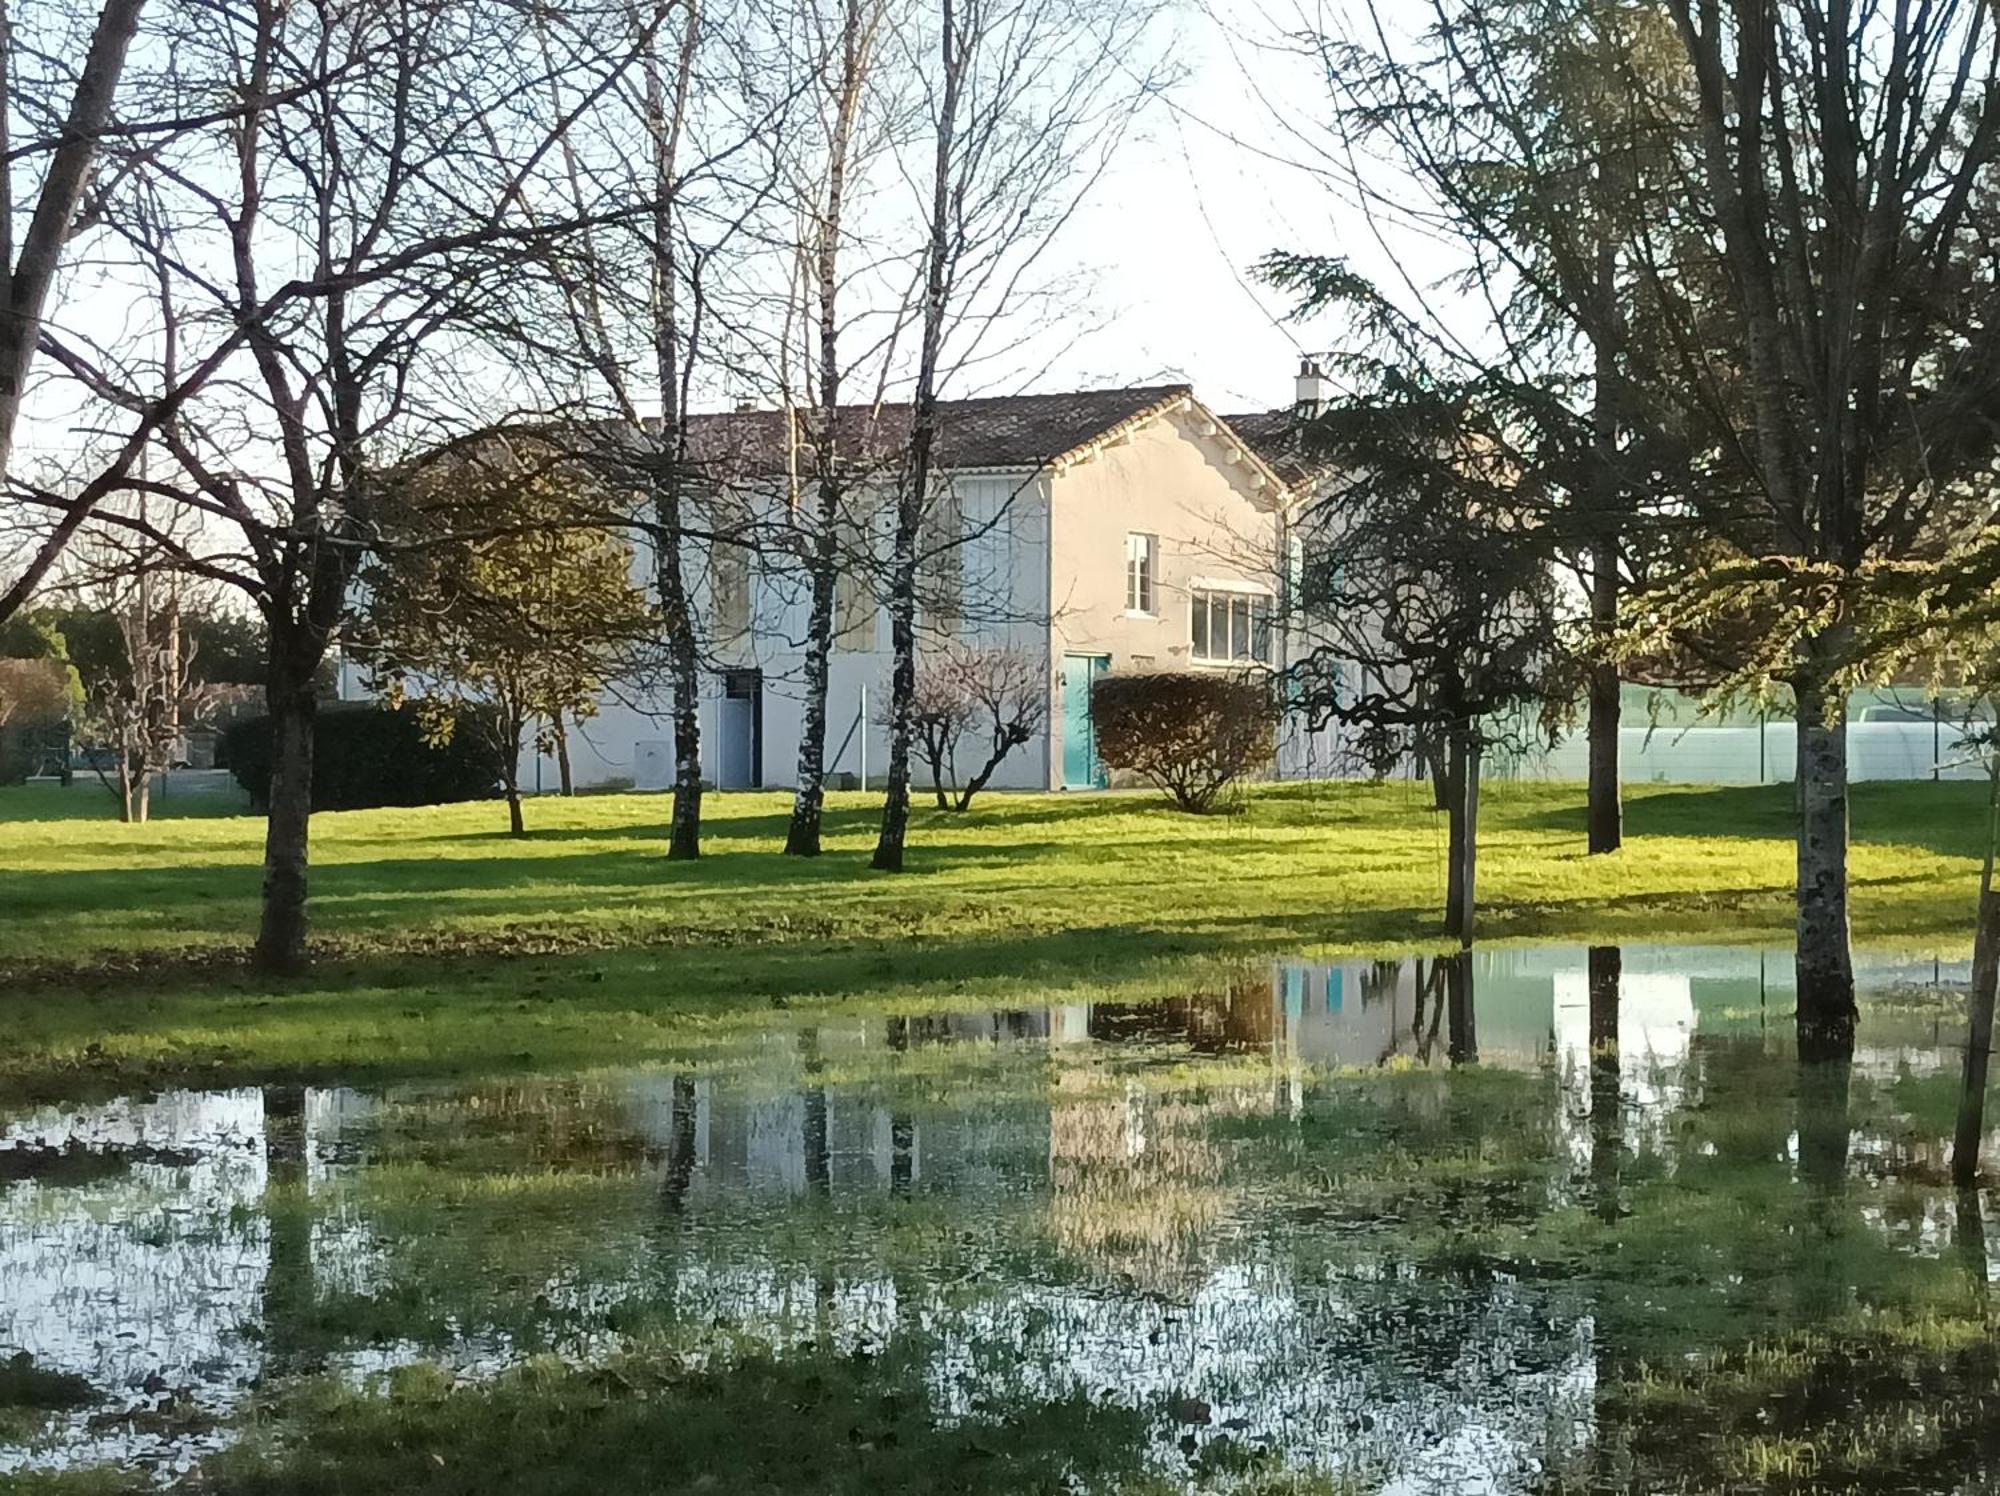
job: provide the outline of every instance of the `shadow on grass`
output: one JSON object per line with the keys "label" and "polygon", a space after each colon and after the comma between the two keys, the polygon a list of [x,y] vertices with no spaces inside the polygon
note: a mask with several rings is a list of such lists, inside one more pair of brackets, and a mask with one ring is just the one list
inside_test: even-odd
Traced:
{"label": "shadow on grass", "polygon": [[[1982,846],[1987,787],[1978,781],[1869,782],[1851,785],[1849,795],[1853,838],[1857,843],[1914,846],[1946,855],[1977,857]],[[1789,784],[1626,788],[1625,825],[1628,838],[1663,837],[1701,838],[1718,837],[1791,840],[1796,824],[1793,787]],[[1515,823],[1527,827],[1585,834],[1586,810],[1581,798],[1576,804],[1525,813]]]}

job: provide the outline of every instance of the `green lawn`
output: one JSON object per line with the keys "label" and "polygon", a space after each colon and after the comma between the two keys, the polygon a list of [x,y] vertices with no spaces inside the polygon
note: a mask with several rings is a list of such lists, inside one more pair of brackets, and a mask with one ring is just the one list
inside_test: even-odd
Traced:
{"label": "green lawn", "polygon": [[[139,828],[104,819],[96,786],[0,790],[0,1010],[19,1041],[0,1062],[0,1085],[52,1083],[50,1065],[95,1067],[122,1081],[130,1068],[379,1073],[645,1057],[695,1017],[720,1023],[767,1006],[868,999],[907,1003],[1037,1000],[1059,989],[1167,990],[1275,952],[1410,948],[1438,943],[1444,878],[1442,822],[1417,784],[1267,788],[1238,816],[1185,817],[1145,795],[991,796],[969,814],[917,813],[911,873],[888,877],[865,866],[876,814],[871,796],[832,796],[827,855],[810,863],[780,855],[786,800],[776,793],[711,796],[705,859],[690,866],[663,858],[664,797],[620,794],[531,803],[529,838],[509,839],[496,804],[322,815],[315,820],[313,903],[323,969],[309,981],[270,991],[233,963],[254,929],[262,823],[246,816],[170,817]],[[1584,856],[1580,787],[1496,785],[1487,793],[1481,849],[1482,934],[1505,940],[1785,940],[1793,870],[1787,789],[1634,788],[1627,849],[1610,859]],[[1855,794],[1854,913],[1857,940],[1951,954],[1967,949],[1985,792],[1979,784],[1858,785]]]}

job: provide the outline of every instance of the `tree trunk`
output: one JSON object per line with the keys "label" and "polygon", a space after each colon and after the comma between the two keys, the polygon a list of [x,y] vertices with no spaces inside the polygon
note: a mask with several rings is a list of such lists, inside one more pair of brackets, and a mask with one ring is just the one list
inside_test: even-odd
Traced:
{"label": "tree trunk", "polygon": [[147,824],[150,816],[152,765],[143,758],[138,765],[134,780],[131,803],[131,820],[138,824]]}
{"label": "tree trunk", "polygon": [[569,749],[567,727],[559,710],[554,716],[552,726],[559,776],[559,794],[564,797],[572,797],[574,793],[574,781]]}
{"label": "tree trunk", "polygon": [[2000,985],[2000,894],[1994,887],[1996,839],[2000,837],[2000,763],[1989,764],[1990,779],[1987,838],[1980,888],[1969,1004],[1969,1023],[1962,1073],[1962,1088],[1951,1162],[1953,1181],[1960,1189],[1969,1189],[1977,1182],[1984,1125],[1984,1107],[1995,1019],[1996,987]]}
{"label": "tree trunk", "polygon": [[915,524],[899,516],[892,570],[890,605],[893,659],[887,772],[882,819],[871,864],[876,870],[902,872],[910,804],[911,721],[915,684]]}
{"label": "tree trunk", "polygon": [[1850,1058],[1853,1053],[1856,1017],[1847,902],[1848,806],[1845,702],[1821,675],[1808,672],[1793,682],[1797,700],[1797,789],[1799,805],[1797,844],[1797,1029],[1800,1058],[1811,1060]]}
{"label": "tree trunk", "polygon": [[[1596,256],[1594,295],[1596,314],[1589,329],[1593,348],[1593,408],[1592,519],[1596,534],[1590,548],[1591,627],[1596,645],[1607,646],[1617,627],[1621,585],[1618,535],[1623,496],[1619,460],[1620,429],[1618,348],[1624,332],[1617,282],[1617,245],[1610,235],[1601,235]],[[1587,733],[1588,755],[1588,852],[1593,855],[1616,851],[1622,844],[1622,803],[1619,773],[1620,681],[1617,665],[1601,659],[1590,667]]]}
{"label": "tree trunk", "polygon": [[525,837],[526,832],[522,801],[517,775],[509,775],[505,782],[505,795],[509,816],[509,834],[515,837]]}
{"label": "tree trunk", "polygon": [[696,642],[690,628],[675,629],[669,641],[673,676],[675,772],[668,855],[671,860],[693,860],[700,857],[702,800],[703,796],[699,710],[700,673]]}
{"label": "tree trunk", "polygon": [[940,42],[943,84],[935,127],[932,193],[926,254],[926,277],[920,357],[914,398],[909,468],[898,509],[890,594],[893,654],[888,773],[882,822],[872,863],[877,870],[902,871],[909,813],[912,722],[915,687],[917,551],[922,518],[928,502],[937,422],[937,383],[953,258],[950,224],[956,120],[965,59],[957,34],[956,0],[942,0]]}
{"label": "tree trunk", "polygon": [[131,824],[135,822],[136,810],[130,750],[120,749],[117,774],[120,802],[120,818],[122,823]]}
{"label": "tree trunk", "polygon": [[1454,728],[1448,742],[1447,788],[1449,801],[1447,924],[1449,932],[1465,947],[1473,941],[1476,901],[1476,850],[1481,746],[1475,728]]}
{"label": "tree trunk", "polygon": [[309,845],[316,708],[312,668],[297,669],[287,662],[301,647],[285,630],[274,629],[267,707],[272,733],[272,769],[268,800],[261,921],[255,956],[258,968],[268,974],[289,975],[303,972],[308,964],[306,944]]}
{"label": "tree trunk", "polygon": [[827,688],[832,638],[832,616],[838,559],[832,535],[838,508],[837,484],[833,499],[821,498],[819,521],[823,531],[817,539],[818,556],[813,575],[811,612],[803,671],[804,704],[795,793],[785,848],[788,855],[812,857],[820,855],[824,791],[824,757],[827,710]]}
{"label": "tree trunk", "polygon": [[847,171],[869,65],[861,0],[846,0],[842,8],[839,84],[829,135],[826,193],[815,229],[813,277],[817,303],[820,429],[814,447],[818,507],[813,538],[811,611],[804,668],[805,703],[794,800],[785,850],[789,855],[818,856],[821,850],[828,671],[839,555],[837,531],[844,489],[838,438],[842,367],[840,355],[839,270]]}
{"label": "tree trunk", "polygon": [[[1590,669],[1587,730],[1588,750],[1588,852],[1593,855],[1616,851],[1622,846],[1623,830],[1620,774],[1621,678],[1617,665],[1601,661]],[[1616,629],[1619,588],[1616,549],[1603,541],[1594,549],[1592,591],[1592,626],[1601,643]]]}
{"label": "tree trunk", "polygon": [[[691,2],[684,7],[684,24],[673,88],[667,91],[651,48],[645,52],[644,80],[649,135],[653,152],[653,348],[666,462],[651,484],[656,525],[655,578],[664,623],[672,685],[675,772],[668,852],[670,860],[696,860],[700,855],[702,792],[700,724],[700,643],[682,562],[688,426],[683,384],[696,356],[693,333],[684,340],[680,323],[676,225],[678,151],[689,100],[701,24],[700,6]],[[742,536],[716,536],[710,546],[743,542]]]}

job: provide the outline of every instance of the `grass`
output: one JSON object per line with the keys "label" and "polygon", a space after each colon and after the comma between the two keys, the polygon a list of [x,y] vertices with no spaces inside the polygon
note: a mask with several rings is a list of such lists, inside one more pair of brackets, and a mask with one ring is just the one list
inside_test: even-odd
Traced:
{"label": "grass", "polygon": [[[0,1090],[54,1092],[197,1076],[360,1080],[653,1059],[759,1009],[871,999],[905,1007],[1148,995],[1215,981],[1268,954],[1422,948],[1440,941],[1444,829],[1417,784],[1281,786],[1253,792],[1240,815],[1188,818],[1143,794],[990,796],[967,815],[918,812],[910,873],[897,878],[867,869],[876,811],[872,796],[831,796],[825,856],[806,862],[779,853],[787,802],[777,793],[711,796],[704,859],[676,865],[663,857],[665,798],[626,794],[533,802],[528,838],[510,839],[495,804],[328,814],[314,821],[313,911],[322,967],[310,980],[274,987],[249,977],[240,960],[256,919],[262,822],[203,813],[131,827],[105,818],[97,786],[0,790],[0,1016],[15,1041],[0,1060]],[[1487,795],[1481,848],[1482,932],[1489,939],[1566,941],[1786,940],[1792,919],[1788,789],[1633,787],[1624,852],[1586,858],[1579,786],[1495,785]],[[1968,947],[1984,788],[1972,783],[1857,785],[1852,898],[1858,940],[1950,955]]]}

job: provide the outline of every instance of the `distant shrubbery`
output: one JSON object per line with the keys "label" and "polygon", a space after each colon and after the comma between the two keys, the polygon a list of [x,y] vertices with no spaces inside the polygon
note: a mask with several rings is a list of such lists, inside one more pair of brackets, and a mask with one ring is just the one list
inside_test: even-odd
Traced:
{"label": "distant shrubbery", "polygon": [[1226,785],[1267,765],[1275,750],[1277,714],[1269,681],[1260,676],[1236,676],[1202,671],[1100,676],[1092,685],[1091,710],[1099,758],[1111,768],[1136,773],[1164,789],[1178,807],[1189,812],[1208,812]]}
{"label": "distant shrubbery", "polygon": [[[427,741],[421,724],[412,712],[382,707],[324,706],[318,715],[314,759],[312,808],[316,811],[455,802],[490,797],[501,780],[503,767],[495,734],[460,730],[442,745]],[[236,723],[223,732],[218,749],[218,765],[227,768],[260,808],[267,803],[272,771],[272,735],[269,717],[260,716]]]}

